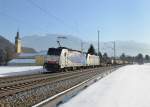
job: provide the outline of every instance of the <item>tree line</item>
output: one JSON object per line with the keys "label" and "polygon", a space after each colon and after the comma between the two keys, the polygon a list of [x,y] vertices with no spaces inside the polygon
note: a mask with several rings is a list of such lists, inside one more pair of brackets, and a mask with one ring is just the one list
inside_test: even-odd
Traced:
{"label": "tree line", "polygon": [[[150,56],[149,55],[145,55],[145,56],[141,53],[137,54],[139,55],[133,56],[125,55],[125,53],[122,53],[119,58],[118,56],[117,59],[121,60],[124,64],[125,62],[132,63],[137,63],[141,64],[146,63],[150,63]],[[115,59],[114,57],[109,57],[107,53],[102,54],[101,52],[97,53],[96,52],[94,46],[91,44],[89,48],[87,53],[89,54],[98,55],[100,59],[101,63],[111,63],[111,61]]]}
{"label": "tree line", "polygon": [[8,61],[9,62],[13,57],[14,59],[15,53],[11,48],[12,47],[7,47],[3,49],[0,48],[0,65],[7,65]]}

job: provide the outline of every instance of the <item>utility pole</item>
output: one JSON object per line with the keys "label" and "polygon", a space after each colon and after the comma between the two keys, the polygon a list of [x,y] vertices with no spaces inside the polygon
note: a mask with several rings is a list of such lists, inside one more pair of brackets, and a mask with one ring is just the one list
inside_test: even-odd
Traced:
{"label": "utility pole", "polygon": [[99,59],[99,63],[101,66],[101,61],[99,53],[100,53],[99,43],[100,45],[99,41],[99,37],[100,31],[98,29],[97,33],[98,31],[98,53]]}
{"label": "utility pole", "polygon": [[116,45],[114,40],[114,65],[116,62]]}
{"label": "utility pole", "polygon": [[83,41],[81,41],[81,51],[83,54]]}
{"label": "utility pole", "polygon": [[99,35],[100,31],[98,29],[97,33],[98,31],[98,55],[99,53]]}

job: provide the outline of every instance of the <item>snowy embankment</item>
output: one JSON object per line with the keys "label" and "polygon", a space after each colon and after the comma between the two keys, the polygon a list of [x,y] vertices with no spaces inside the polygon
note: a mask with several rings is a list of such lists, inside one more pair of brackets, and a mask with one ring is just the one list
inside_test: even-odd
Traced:
{"label": "snowy embankment", "polygon": [[117,70],[101,80],[92,85],[85,90],[80,93],[64,104],[60,105],[60,107],[150,107],[150,96],[149,91],[150,93],[150,64],[145,64],[147,65],[131,65],[123,67]]}
{"label": "snowy embankment", "polygon": [[4,66],[0,67],[0,77],[12,76],[23,75],[31,74],[40,73],[43,71],[43,67],[41,66]]}

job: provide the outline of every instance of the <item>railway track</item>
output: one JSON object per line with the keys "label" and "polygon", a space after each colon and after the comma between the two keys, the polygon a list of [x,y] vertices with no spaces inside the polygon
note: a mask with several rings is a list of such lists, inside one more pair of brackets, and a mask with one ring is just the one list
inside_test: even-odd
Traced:
{"label": "railway track", "polygon": [[[17,78],[6,78],[0,79],[0,101],[1,103],[1,99],[7,99],[8,96],[12,96],[18,93],[24,92],[41,87],[46,86],[48,85],[52,87],[51,90],[48,90],[52,93],[50,93],[45,97],[49,97],[56,94],[81,82],[94,76],[102,73],[108,70],[112,69],[112,67],[100,67],[102,68],[89,69],[85,69],[81,71],[82,70],[77,70],[73,72],[66,72],[58,73],[48,74],[44,74],[28,76],[20,76]],[[36,103],[38,102],[34,101],[34,105]],[[43,100],[44,98],[40,99]],[[33,105],[32,103],[31,105]]]}
{"label": "railway track", "polygon": [[[39,79],[44,78],[42,79],[49,77],[53,77],[62,76],[67,74],[71,74],[79,72],[81,72],[81,70],[76,70],[76,71],[62,72],[57,73],[45,74],[39,74],[25,75],[21,76],[9,77],[1,77],[0,80],[0,88],[3,87],[10,85],[23,83],[29,81],[33,81],[35,79]],[[94,70],[92,69],[83,69],[82,72],[89,70]],[[104,67],[101,67],[101,69],[104,69]]]}
{"label": "railway track", "polygon": [[11,78],[10,81],[8,77],[7,80],[4,80],[0,81],[0,98],[6,96],[14,94],[18,92],[24,91],[30,89],[34,88],[48,84],[58,81],[60,81],[64,79],[70,79],[76,76],[79,76],[87,74],[90,72],[91,74],[91,69],[87,69],[85,73],[84,71],[86,70],[82,71],[79,71],[79,70],[75,72],[60,73],[52,74],[47,74],[35,75],[27,77]]}
{"label": "railway track", "polygon": [[[77,72],[82,70],[74,70],[76,71],[62,72],[53,73],[47,74],[49,73],[45,74],[42,73],[40,74],[24,75],[19,76],[7,77],[0,77],[0,85],[9,83],[14,82],[28,80],[26,79],[40,78],[48,76],[52,76],[61,75],[68,73]],[[82,71],[86,71],[87,69],[83,69]],[[89,69],[89,70],[93,70],[91,69]],[[103,66],[102,68],[104,68]]]}

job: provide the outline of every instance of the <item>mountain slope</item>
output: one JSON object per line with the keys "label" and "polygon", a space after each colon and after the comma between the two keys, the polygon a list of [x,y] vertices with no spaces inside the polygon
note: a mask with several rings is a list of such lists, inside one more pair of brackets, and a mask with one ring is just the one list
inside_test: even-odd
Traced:
{"label": "mountain slope", "polygon": [[0,36],[0,65],[2,65],[9,61],[10,60],[15,56],[15,48],[13,44],[6,39],[4,37]]}
{"label": "mountain slope", "polygon": [[[22,38],[22,42],[23,46],[27,47],[31,47],[37,50],[38,51],[46,50],[50,47],[58,47],[57,40],[58,40],[57,37],[60,37],[65,35],[46,34],[45,36],[40,36],[36,35],[30,36],[26,36]],[[64,39],[58,39],[60,40],[60,44],[63,46],[64,46],[75,49],[79,49],[81,46],[81,40],[75,37],[71,36],[67,35],[69,36],[64,36],[68,38]]]}
{"label": "mountain slope", "polygon": [[22,53],[36,53],[36,50],[32,48],[26,47],[22,47]]}
{"label": "mountain slope", "polygon": [[[15,49],[15,45],[10,42],[10,41],[6,39],[2,36],[0,36],[0,65],[3,65],[4,64],[15,57],[16,56]],[[22,47],[22,52],[25,53],[35,53],[36,51],[34,49],[26,47]]]}
{"label": "mountain slope", "polygon": [[[58,47],[58,45],[56,41],[58,40],[57,37],[65,36],[63,35],[51,34],[47,34],[44,36],[35,35],[31,36],[26,36],[22,38],[23,46],[30,47],[31,47],[37,50],[38,51],[44,51],[48,49],[50,47]],[[127,55],[137,55],[139,53],[146,54],[150,54],[150,45],[148,44],[135,42],[133,41],[116,41],[116,53],[118,56],[123,53],[125,53]],[[67,35],[66,36],[65,34],[66,39],[61,39],[60,42],[62,46],[78,50],[81,50],[81,39],[77,38],[73,36]],[[113,43],[111,42],[101,42],[100,45],[100,51],[102,51],[102,53],[107,52],[109,56],[110,55],[113,56]],[[83,44],[83,48],[85,52],[89,48],[90,43],[94,44],[94,45],[97,50],[97,42],[89,42],[85,41]]]}
{"label": "mountain slope", "polygon": [[3,49],[9,48],[13,50],[11,51],[16,51],[14,50],[14,46],[11,42],[0,35],[0,48]]}

